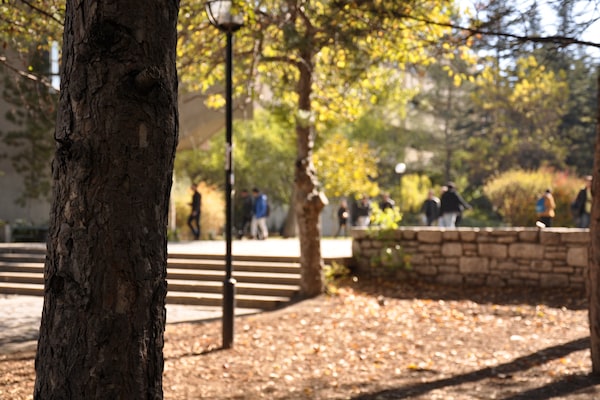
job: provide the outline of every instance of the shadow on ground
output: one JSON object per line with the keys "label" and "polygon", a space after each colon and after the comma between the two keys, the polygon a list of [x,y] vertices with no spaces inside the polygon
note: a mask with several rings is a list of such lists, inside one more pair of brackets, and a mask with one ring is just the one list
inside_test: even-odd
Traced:
{"label": "shadow on ground", "polygon": [[[429,392],[454,386],[459,386],[491,378],[502,379],[510,379],[514,374],[548,362],[550,360],[565,357],[574,352],[587,349],[589,345],[589,337],[584,337],[564,344],[547,348],[523,357],[518,358],[510,362],[493,367],[488,367],[465,374],[457,375],[448,378],[414,384],[406,386],[358,396],[352,399],[357,400],[409,399],[418,396],[426,396]],[[570,375],[541,387],[535,388],[502,398],[504,400],[541,400],[554,398],[579,392],[600,383],[600,378],[592,375]]]}
{"label": "shadow on ground", "polygon": [[417,281],[411,282],[403,282],[391,281],[381,278],[380,279],[352,281],[348,280],[341,282],[338,286],[347,286],[370,295],[402,299],[422,299],[452,301],[469,300],[481,304],[516,305],[520,304],[539,305],[544,305],[555,308],[565,308],[571,310],[584,310],[588,308],[585,291],[568,288],[560,288],[544,289],[528,287],[499,288],[479,287],[460,287],[429,284]]}

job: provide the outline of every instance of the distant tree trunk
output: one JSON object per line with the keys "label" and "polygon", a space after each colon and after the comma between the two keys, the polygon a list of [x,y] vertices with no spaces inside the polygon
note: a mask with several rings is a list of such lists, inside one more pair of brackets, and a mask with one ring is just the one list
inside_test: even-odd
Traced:
{"label": "distant tree trunk", "polygon": [[588,269],[589,273],[587,284],[587,292],[589,303],[589,316],[591,347],[592,369],[593,374],[600,375],[600,196],[598,195],[600,192],[600,74],[599,72],[597,85],[598,101],[595,151],[592,189],[593,197],[592,211],[590,227],[590,256]]}
{"label": "distant tree trunk", "polygon": [[165,320],[168,203],[178,128],[176,54],[176,27],[179,1],[125,0],[79,2],[68,0],[65,19],[60,101],[55,136],[57,148],[53,165],[54,188],[45,272],[45,297],[36,360],[34,399],[162,399],[163,343]]}
{"label": "distant tree trunk", "polygon": [[314,143],[314,132],[310,116],[311,112],[311,106],[310,102],[312,79],[312,66],[310,54],[304,54],[303,62],[299,63],[300,76],[298,84],[299,108],[296,125],[297,141],[297,147],[298,151],[295,172],[295,204],[301,251],[300,261],[301,265],[301,294],[306,297],[313,297],[324,292],[323,262],[321,255],[321,218],[321,212],[328,200],[320,190],[312,158]]}

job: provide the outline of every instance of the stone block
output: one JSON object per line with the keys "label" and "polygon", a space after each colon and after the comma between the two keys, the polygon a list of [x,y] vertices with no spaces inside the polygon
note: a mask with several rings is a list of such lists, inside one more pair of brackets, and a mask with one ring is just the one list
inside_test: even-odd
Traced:
{"label": "stone block", "polygon": [[499,288],[507,286],[505,280],[500,277],[502,276],[495,276],[491,275],[493,276],[488,276],[486,280],[486,286],[494,287]]}
{"label": "stone block", "polygon": [[539,273],[528,271],[518,271],[513,273],[513,277],[522,280],[540,281],[539,280],[541,274]]}
{"label": "stone block", "polygon": [[525,230],[518,232],[518,241],[521,242],[537,242],[538,240],[539,234],[540,232],[536,229],[532,229],[528,230]]}
{"label": "stone block", "polygon": [[443,232],[442,233],[442,241],[453,241],[455,242],[460,240],[460,235],[459,231],[455,230],[447,230]]}
{"label": "stone block", "polygon": [[574,274],[575,270],[573,267],[563,266],[556,266],[552,269],[552,273],[566,274],[570,276],[570,275]]}
{"label": "stone block", "polygon": [[383,248],[384,244],[384,242],[380,240],[371,240],[370,242],[370,246],[368,247],[375,249],[379,249]]}
{"label": "stone block", "polygon": [[461,257],[459,264],[459,271],[463,274],[468,274],[485,273],[489,272],[489,260],[485,258],[477,257]]}
{"label": "stone block", "polygon": [[418,232],[417,235],[418,240],[424,243],[441,243],[442,241],[442,231],[424,230]]}
{"label": "stone block", "polygon": [[519,269],[519,265],[515,263],[510,261],[506,261],[504,262],[500,262],[496,265],[495,269],[502,271],[514,271]]}
{"label": "stone block", "polygon": [[565,260],[567,256],[567,249],[561,248],[550,248],[546,247],[544,258],[548,260]]}
{"label": "stone block", "polygon": [[355,255],[355,256],[360,254],[361,252],[361,241],[353,240],[352,243],[352,254]]}
{"label": "stone block", "polygon": [[553,264],[551,261],[545,260],[537,260],[532,262],[531,266],[532,270],[536,271],[537,272],[549,272],[553,270]]}
{"label": "stone block", "polygon": [[544,288],[559,287],[569,287],[569,279],[568,275],[564,274],[545,274],[540,277],[540,286]]}
{"label": "stone block", "polygon": [[508,246],[503,244],[481,243],[478,246],[478,252],[480,256],[492,258],[497,259],[506,259],[508,252]]}
{"label": "stone block", "polygon": [[440,265],[449,265],[458,266],[460,258],[461,257],[437,257],[435,258],[431,258],[431,264],[439,266]]}
{"label": "stone block", "polygon": [[440,274],[457,274],[459,273],[459,269],[458,266],[454,265],[439,265],[438,268]]}
{"label": "stone block", "polygon": [[509,245],[508,252],[510,258],[536,259],[542,259],[544,255],[544,248],[542,245],[526,243],[514,243]]}
{"label": "stone block", "polygon": [[540,233],[540,243],[546,245],[557,245],[561,243],[561,238],[562,234],[558,232],[553,231],[541,230]]}
{"label": "stone block", "polygon": [[418,252],[420,252],[431,255],[440,255],[441,253],[441,246],[434,244],[423,244],[418,247]]}
{"label": "stone block", "polygon": [[417,234],[415,230],[409,230],[407,229],[402,231],[402,239],[405,240],[415,240],[415,239],[417,236]]}
{"label": "stone block", "polygon": [[476,239],[479,232],[479,229],[476,228],[472,230],[463,230],[459,231],[460,236],[462,241],[465,242],[474,242]]}
{"label": "stone block", "polygon": [[438,268],[434,266],[419,266],[418,269],[415,265],[414,270],[418,275],[421,275],[431,276],[439,274],[438,273]]}
{"label": "stone block", "polygon": [[470,286],[482,286],[484,285],[486,280],[486,276],[484,275],[469,275],[464,277],[465,285]]}
{"label": "stone block", "polygon": [[562,241],[565,243],[575,243],[589,245],[591,240],[590,236],[590,232],[588,230],[574,229],[570,230],[570,231],[563,234]]}
{"label": "stone block", "polygon": [[459,286],[463,284],[463,277],[459,274],[443,273],[445,274],[439,274],[436,279],[436,282],[440,284],[447,285],[455,286]]}
{"label": "stone block", "polygon": [[574,266],[587,267],[589,258],[588,247],[572,247],[568,249],[567,256],[567,264],[570,266]]}
{"label": "stone block", "polygon": [[410,253],[410,262],[412,265],[423,264],[429,264],[428,258],[427,258],[425,254],[420,253],[416,252],[417,253]]}
{"label": "stone block", "polygon": [[462,244],[455,242],[452,242],[448,243],[443,243],[441,249],[441,254],[446,257],[458,256],[462,256],[463,252]]}
{"label": "stone block", "polygon": [[503,236],[505,237],[501,237],[497,238],[496,242],[499,243],[504,244],[508,244],[517,242],[518,240],[517,236]]}
{"label": "stone block", "polygon": [[478,244],[474,243],[463,243],[463,251],[472,251],[476,252],[478,248]]}

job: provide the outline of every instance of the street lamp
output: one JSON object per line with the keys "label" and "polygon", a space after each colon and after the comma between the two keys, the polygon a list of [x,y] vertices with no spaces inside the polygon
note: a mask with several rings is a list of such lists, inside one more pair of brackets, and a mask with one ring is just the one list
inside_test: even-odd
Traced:
{"label": "street lamp", "polygon": [[232,200],[233,168],[232,123],[233,116],[232,107],[232,83],[233,33],[243,27],[243,16],[238,14],[232,14],[233,0],[209,0],[206,4],[206,10],[210,23],[226,34],[227,41],[226,46],[226,111],[225,116],[226,128],[225,175],[226,224],[225,229],[226,248],[225,261],[225,278],[223,284],[222,346],[225,350],[232,347],[233,343],[235,298],[235,287],[236,281],[232,276],[232,225],[233,213]]}

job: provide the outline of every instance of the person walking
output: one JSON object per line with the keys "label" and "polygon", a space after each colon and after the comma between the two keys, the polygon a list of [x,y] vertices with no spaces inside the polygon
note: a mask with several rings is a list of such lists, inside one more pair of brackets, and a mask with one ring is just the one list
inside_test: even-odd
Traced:
{"label": "person walking", "polygon": [[343,228],[344,233],[344,237],[347,236],[347,224],[349,216],[349,212],[347,202],[345,199],[342,199],[339,207],[337,212],[338,222],[338,229],[334,237],[338,237]]}
{"label": "person walking", "polygon": [[268,238],[268,230],[266,222],[268,211],[268,200],[266,195],[260,192],[258,188],[253,188],[252,191],[254,200],[253,205],[253,213],[251,223],[251,232],[252,238],[263,240]]}
{"label": "person walking", "polygon": [[188,217],[187,223],[192,233],[194,240],[199,240],[201,233],[200,219],[201,213],[201,195],[197,188],[197,184],[192,184],[190,188],[192,192],[192,199],[190,204],[191,210],[190,214]]}
{"label": "person walking", "polygon": [[372,208],[371,203],[369,199],[366,195],[363,195],[359,202],[356,205],[356,225],[359,227],[365,227],[369,226],[370,222],[370,218],[372,213]]}
{"label": "person walking", "polygon": [[387,208],[388,209],[393,209],[395,205],[395,201],[391,199],[388,193],[384,193],[382,196],[382,199],[380,203],[379,202],[379,207],[382,212],[385,212]]}
{"label": "person walking", "polygon": [[439,224],[441,227],[454,228],[456,227],[456,221],[463,209],[464,210],[472,208],[460,195],[457,191],[453,182],[448,182],[446,191],[442,195],[440,201],[440,217]]}
{"label": "person walking", "polygon": [[253,201],[251,196],[247,189],[243,189],[241,192],[241,200],[240,219],[240,223],[238,227],[238,239],[241,239],[245,236],[249,235],[250,233],[251,224],[253,212]]}
{"label": "person walking", "polygon": [[555,211],[556,205],[550,189],[546,189],[540,200],[543,200],[542,205],[543,206],[536,210],[538,217],[538,221],[546,227],[552,227],[552,221],[555,216]]}
{"label": "person walking", "polygon": [[423,203],[421,211],[425,216],[425,221],[427,226],[431,226],[438,219],[440,211],[440,198],[436,197],[433,190],[429,190],[427,198]]}
{"label": "person walking", "polygon": [[575,201],[572,207],[574,215],[576,219],[576,226],[579,228],[588,228],[590,224],[590,219],[592,203],[592,195],[591,191],[592,183],[592,176],[587,176],[585,179],[585,186],[579,191]]}

